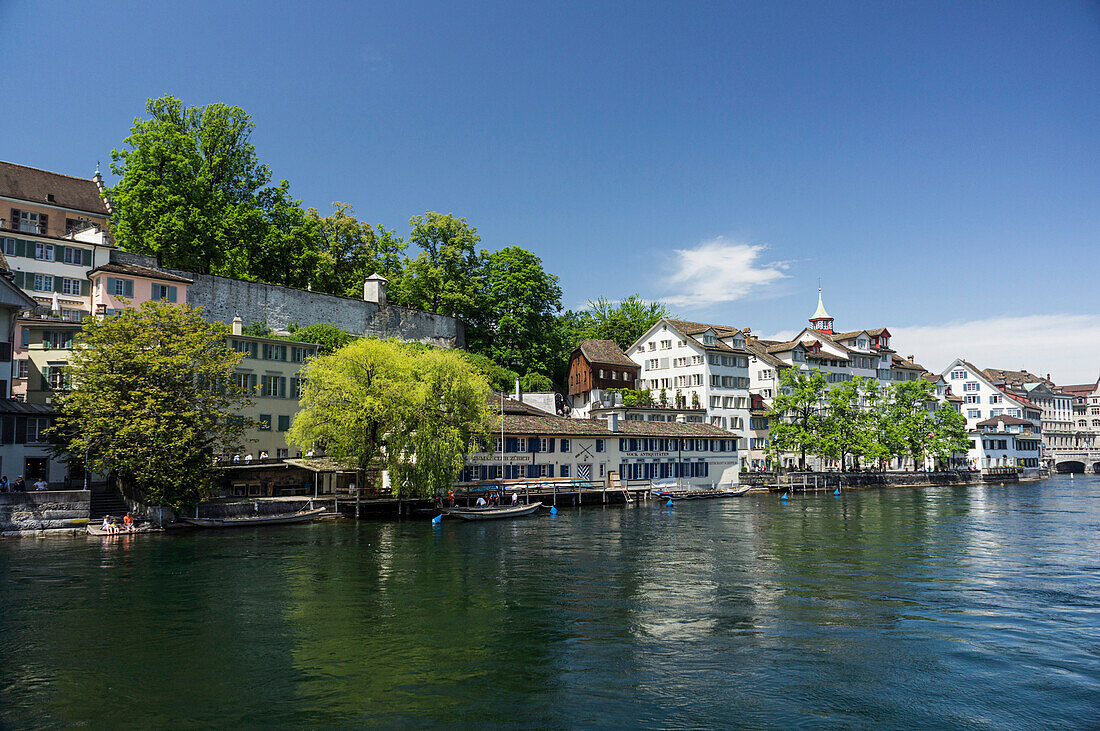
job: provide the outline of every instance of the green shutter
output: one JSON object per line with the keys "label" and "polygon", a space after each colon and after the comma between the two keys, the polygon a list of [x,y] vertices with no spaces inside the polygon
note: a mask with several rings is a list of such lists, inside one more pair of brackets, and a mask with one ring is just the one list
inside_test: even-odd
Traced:
{"label": "green shutter", "polygon": [[63,293],[63,277],[59,276],[53,276],[53,292]]}
{"label": "green shutter", "polygon": [[28,257],[27,251],[27,247],[28,241],[21,239],[17,239],[15,248],[16,256],[24,257]]}
{"label": "green shutter", "polygon": [[91,284],[89,280],[82,280],[80,284],[80,292],[82,296],[88,296],[90,293],[90,284]]}
{"label": "green shutter", "polygon": [[66,247],[62,245],[54,245],[54,251],[55,261],[59,262],[64,263],[65,260],[64,255]]}
{"label": "green shutter", "polygon": [[47,365],[42,367],[41,372],[42,381],[40,390],[45,391],[49,390],[49,373],[50,367]]}
{"label": "green shutter", "polygon": [[124,297],[133,299],[134,295],[134,280],[125,279],[124,282]]}
{"label": "green shutter", "polygon": [[90,266],[92,262],[92,251],[85,248],[82,252],[82,261],[84,266]]}
{"label": "green shutter", "polygon": [[172,303],[177,303],[177,286],[168,286],[168,301]]}
{"label": "green shutter", "polygon": [[14,271],[14,281],[17,287],[24,288],[25,284],[25,277],[24,272],[20,271]]}
{"label": "green shutter", "polygon": [[115,292],[115,278],[111,277],[107,277],[106,280],[107,294],[113,296],[114,296]]}
{"label": "green shutter", "polygon": [[279,377],[278,390],[278,394],[279,398],[287,398],[287,393],[286,389],[287,381],[286,377]]}

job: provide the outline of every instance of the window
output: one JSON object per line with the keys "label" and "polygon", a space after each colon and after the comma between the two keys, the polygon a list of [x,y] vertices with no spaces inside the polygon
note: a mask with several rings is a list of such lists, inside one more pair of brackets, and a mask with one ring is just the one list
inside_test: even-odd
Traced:
{"label": "window", "polygon": [[289,431],[290,425],[291,417],[288,415],[278,415],[277,430],[281,432]]}
{"label": "window", "polygon": [[981,411],[978,409],[969,409],[967,412],[967,416],[972,419],[981,418]]}
{"label": "window", "polygon": [[50,425],[50,420],[45,417],[27,417],[27,424],[26,441],[29,443],[41,442],[45,441],[44,432]]}
{"label": "window", "polygon": [[79,265],[83,264],[85,250],[83,249],[66,246],[63,251],[63,259],[64,263],[75,264]]}
{"label": "window", "polygon": [[26,233],[44,233],[46,216],[38,213],[25,211],[19,211],[19,230]]}
{"label": "window", "polygon": [[1003,412],[1003,409],[997,408],[993,409],[991,409],[990,414],[990,418],[994,417],[1001,416]]}
{"label": "window", "polygon": [[53,277],[49,275],[35,274],[34,277],[33,289],[36,291],[53,291],[54,286],[53,283]]}
{"label": "window", "polygon": [[12,238],[4,238],[2,241],[2,246],[4,254],[8,256],[16,256],[16,240]]}
{"label": "window", "polygon": [[107,294],[117,297],[121,297],[132,298],[134,281],[130,279],[124,279],[109,277],[107,280]]}
{"label": "window", "polygon": [[951,378],[954,380],[961,380],[967,378],[968,374],[966,370],[956,370],[951,372]]}
{"label": "window", "polygon": [[596,439],[595,450],[597,452],[605,452],[605,439]]}
{"label": "window", "polygon": [[62,278],[62,293],[68,295],[81,296],[81,281],[76,279],[66,278]]}
{"label": "window", "polygon": [[660,346],[662,350],[668,349],[672,349],[672,340],[660,340]]}
{"label": "window", "polygon": [[71,349],[73,332],[57,331],[52,331],[48,330],[43,332],[43,339],[42,344],[44,349]]}
{"label": "window", "polygon": [[152,300],[172,302],[173,303],[177,301],[177,288],[174,286],[153,283],[151,296]]}
{"label": "window", "polygon": [[82,322],[86,313],[80,310],[62,309],[61,312],[62,319],[74,322]]}
{"label": "window", "polygon": [[54,261],[54,247],[52,244],[36,243],[35,248],[35,258],[39,260]]}
{"label": "window", "polygon": [[286,361],[286,345],[267,344],[266,343],[262,345],[262,357],[266,360]]}
{"label": "window", "polygon": [[989,396],[989,403],[992,404],[1001,403],[1001,395],[994,394]]}
{"label": "window", "polygon": [[563,453],[569,453],[571,449],[570,440],[568,439],[561,439],[560,446],[560,451]]}
{"label": "window", "polygon": [[271,431],[272,416],[268,415],[260,414],[258,421],[258,430],[263,431]]}
{"label": "window", "polygon": [[965,396],[965,403],[971,404],[976,403],[980,403],[980,396],[971,394]]}
{"label": "window", "polygon": [[560,465],[560,476],[564,478],[570,477],[570,465]]}
{"label": "window", "polygon": [[28,377],[29,367],[29,359],[20,359],[16,361],[16,378],[24,379]]}
{"label": "window", "polygon": [[648,351],[652,351],[656,350],[656,342],[652,341],[648,343]]}
{"label": "window", "polygon": [[963,391],[978,391],[981,385],[976,382],[967,382],[963,384]]}

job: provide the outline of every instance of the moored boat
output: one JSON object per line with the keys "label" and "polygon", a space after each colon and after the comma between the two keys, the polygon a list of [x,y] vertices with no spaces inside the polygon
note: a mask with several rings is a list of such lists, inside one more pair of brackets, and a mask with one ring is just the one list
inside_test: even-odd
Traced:
{"label": "moored boat", "polygon": [[305,510],[291,514],[260,515],[236,518],[197,518],[181,517],[182,521],[198,527],[211,528],[246,527],[245,526],[287,524],[309,522],[322,516],[328,510],[324,507]]}
{"label": "moored boat", "polygon": [[666,490],[658,489],[651,489],[652,496],[659,498],[675,500],[692,500],[737,497],[744,495],[751,489],[751,485],[746,485],[735,489],[713,489],[709,490],[697,489]]}
{"label": "moored boat", "polygon": [[444,514],[468,521],[485,520],[525,516],[533,514],[543,505],[540,501],[526,505],[490,506],[479,507],[451,508],[444,510]]}

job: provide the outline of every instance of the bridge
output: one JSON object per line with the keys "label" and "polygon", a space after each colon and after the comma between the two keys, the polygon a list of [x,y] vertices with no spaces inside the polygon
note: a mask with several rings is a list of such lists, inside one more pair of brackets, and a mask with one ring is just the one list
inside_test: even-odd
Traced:
{"label": "bridge", "polygon": [[1051,454],[1053,458],[1055,470],[1060,473],[1078,473],[1087,472],[1100,473],[1100,449],[1083,450],[1066,449],[1068,450],[1052,450]]}

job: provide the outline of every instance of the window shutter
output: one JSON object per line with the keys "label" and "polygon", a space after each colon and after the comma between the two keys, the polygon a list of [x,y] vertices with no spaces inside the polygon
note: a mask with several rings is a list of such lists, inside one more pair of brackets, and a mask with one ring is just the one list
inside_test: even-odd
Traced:
{"label": "window shutter", "polygon": [[258,379],[256,374],[248,374],[248,387],[250,391],[250,395],[254,395],[257,387],[257,383]]}
{"label": "window shutter", "polygon": [[278,394],[279,398],[287,398],[287,392],[286,388],[287,382],[287,377],[279,377],[278,390]]}
{"label": "window shutter", "polygon": [[134,294],[133,287],[134,283],[133,280],[126,279],[128,280],[124,280],[124,296],[128,298],[133,298]]}
{"label": "window shutter", "polygon": [[82,280],[80,283],[80,292],[81,296],[88,296],[90,293],[90,281],[86,280]]}
{"label": "window shutter", "polygon": [[28,256],[27,250],[27,246],[28,242],[22,239],[15,239],[15,255],[17,256],[24,257]]}
{"label": "window shutter", "polygon": [[177,302],[177,286],[168,286],[168,301],[172,303]]}
{"label": "window shutter", "polygon": [[40,233],[46,234],[48,230],[48,218],[47,214],[40,214],[39,217],[40,229]]}
{"label": "window shutter", "polygon": [[111,277],[107,277],[106,280],[107,292],[109,295],[114,296],[116,291],[115,286],[115,278]]}
{"label": "window shutter", "polygon": [[556,439],[550,438],[548,440],[548,449],[551,454],[555,451],[555,443]]}
{"label": "window shutter", "polygon": [[84,266],[90,266],[92,262],[92,254],[91,250],[85,249],[82,252],[82,262]]}
{"label": "window shutter", "polygon": [[14,231],[19,231],[19,226],[20,210],[12,207],[11,211],[10,228]]}
{"label": "window shutter", "polygon": [[41,373],[41,390],[45,391],[49,389],[49,378],[50,366],[42,366]]}
{"label": "window shutter", "polygon": [[538,451],[538,439],[534,437],[530,437],[528,440],[528,452],[534,453]]}
{"label": "window shutter", "polygon": [[55,257],[56,262],[65,262],[65,247],[62,245],[55,245],[54,247]]}
{"label": "window shutter", "polygon": [[548,467],[548,477],[552,478],[555,476],[554,473],[554,464],[549,464]]}
{"label": "window shutter", "polygon": [[26,433],[27,417],[23,416],[17,416],[15,420],[15,427],[14,442],[17,444],[22,444],[26,442]]}
{"label": "window shutter", "polygon": [[22,288],[25,286],[24,279],[24,273],[20,271],[14,271],[14,282],[17,287]]}
{"label": "window shutter", "polygon": [[53,291],[60,293],[64,292],[63,291],[63,286],[64,278],[60,276],[53,276]]}

